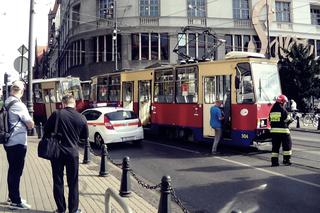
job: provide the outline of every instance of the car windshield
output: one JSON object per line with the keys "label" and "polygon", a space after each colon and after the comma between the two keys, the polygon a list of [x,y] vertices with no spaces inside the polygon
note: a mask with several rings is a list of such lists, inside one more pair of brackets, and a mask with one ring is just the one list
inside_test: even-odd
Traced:
{"label": "car windshield", "polygon": [[256,63],[252,63],[251,68],[252,66],[252,71],[254,86],[257,102],[258,103],[269,103],[274,102],[275,98],[279,95],[281,94],[281,89],[279,75],[278,71],[277,66],[276,64],[268,64]]}
{"label": "car windshield", "polygon": [[137,115],[135,113],[131,111],[120,110],[118,111],[107,113],[104,115],[111,121],[127,120],[132,119],[137,119]]}

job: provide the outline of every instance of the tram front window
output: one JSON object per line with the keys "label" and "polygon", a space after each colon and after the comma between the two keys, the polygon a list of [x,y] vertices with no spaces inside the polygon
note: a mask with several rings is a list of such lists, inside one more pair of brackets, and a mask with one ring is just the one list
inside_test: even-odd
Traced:
{"label": "tram front window", "polygon": [[237,102],[240,103],[253,103],[255,102],[254,89],[251,70],[250,65],[249,63],[240,63],[236,65],[237,73],[236,80],[237,98]]}
{"label": "tram front window", "polygon": [[268,64],[252,63],[251,68],[252,66],[253,79],[256,97],[258,103],[269,103],[274,102],[274,101],[277,96],[281,94],[281,89],[279,76],[277,66],[276,64]]}

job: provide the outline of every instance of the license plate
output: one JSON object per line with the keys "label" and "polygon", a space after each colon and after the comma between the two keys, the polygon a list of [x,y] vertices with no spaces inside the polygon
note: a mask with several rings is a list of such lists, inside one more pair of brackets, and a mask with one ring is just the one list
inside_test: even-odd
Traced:
{"label": "license plate", "polygon": [[134,137],[132,136],[130,137],[122,137],[122,141],[127,141],[134,140]]}

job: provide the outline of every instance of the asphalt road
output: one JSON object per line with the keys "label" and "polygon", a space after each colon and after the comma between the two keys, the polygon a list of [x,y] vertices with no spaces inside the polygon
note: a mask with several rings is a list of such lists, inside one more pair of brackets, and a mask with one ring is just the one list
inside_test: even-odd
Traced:
{"label": "asphalt road", "polygon": [[262,144],[257,148],[241,150],[222,146],[223,154],[216,156],[208,155],[211,146],[184,142],[160,140],[145,140],[142,147],[137,147],[131,144],[121,144],[109,145],[108,149],[112,159],[118,162],[125,156],[130,156],[131,169],[141,177],[152,184],[160,183],[162,175],[170,175],[173,187],[186,208],[191,212],[203,213],[219,212],[223,213],[238,210],[248,213],[253,212],[271,212],[275,213],[292,212],[320,212],[320,135],[312,133],[292,132],[293,143],[293,166],[270,167],[271,144]]}

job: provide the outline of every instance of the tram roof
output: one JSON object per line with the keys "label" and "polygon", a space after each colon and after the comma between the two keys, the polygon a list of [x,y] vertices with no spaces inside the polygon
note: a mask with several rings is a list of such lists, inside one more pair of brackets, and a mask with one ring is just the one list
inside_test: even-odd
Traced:
{"label": "tram roof", "polygon": [[56,81],[71,80],[76,79],[80,81],[80,78],[78,77],[57,77],[59,78],[55,78],[39,79],[33,79],[32,82],[35,83],[50,82]]}

